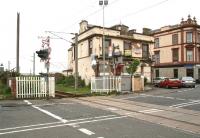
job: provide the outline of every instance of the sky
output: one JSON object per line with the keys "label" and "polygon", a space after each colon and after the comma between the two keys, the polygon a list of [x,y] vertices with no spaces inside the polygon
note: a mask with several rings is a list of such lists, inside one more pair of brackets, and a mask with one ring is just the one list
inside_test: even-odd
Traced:
{"label": "sky", "polygon": [[[9,66],[8,62],[10,62],[10,69],[15,68],[16,66],[16,43],[17,11],[20,15],[20,73],[33,73],[33,55],[36,51],[41,49],[42,42],[40,36],[44,37],[49,36],[51,37],[50,44],[52,51],[50,56],[51,58],[50,63],[50,72],[60,72],[67,69],[67,51],[70,47],[71,43],[67,42],[74,36],[68,33],[77,33],[79,30],[79,24],[81,20],[87,20],[89,24],[92,24],[102,26],[103,22],[103,14],[102,7],[98,4],[100,0],[0,0],[0,65],[2,62],[6,70]],[[136,29],[140,34],[143,27],[154,29],[157,29],[163,26],[170,25],[179,24],[182,18],[186,19],[189,14],[193,17],[196,17],[197,22],[200,22],[199,4],[198,0],[126,0],[108,0],[109,5],[105,7],[105,27],[110,27],[116,24],[123,24],[129,26],[129,29]],[[46,72],[44,64],[36,55],[36,73],[42,72]],[[46,31],[62,32],[66,33],[55,33],[68,41],[62,39],[54,39],[56,37]]]}

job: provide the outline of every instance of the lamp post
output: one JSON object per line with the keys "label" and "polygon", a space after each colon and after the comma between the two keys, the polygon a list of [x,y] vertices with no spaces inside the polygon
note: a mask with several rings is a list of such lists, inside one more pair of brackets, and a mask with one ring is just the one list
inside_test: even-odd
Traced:
{"label": "lamp post", "polygon": [[104,10],[105,6],[109,5],[108,4],[108,0],[99,0],[99,5],[102,6],[103,10],[103,32],[102,36],[103,34],[102,39],[102,43],[103,57],[103,89],[105,89],[105,80],[104,82],[105,74],[105,36],[104,32],[105,34],[104,29]]}
{"label": "lamp post", "polygon": [[105,6],[109,5],[108,4],[108,0],[99,0],[99,5],[102,6],[103,10],[103,32],[102,43],[103,57],[103,76],[105,76],[105,38],[104,25],[105,21],[104,20],[104,10]]}

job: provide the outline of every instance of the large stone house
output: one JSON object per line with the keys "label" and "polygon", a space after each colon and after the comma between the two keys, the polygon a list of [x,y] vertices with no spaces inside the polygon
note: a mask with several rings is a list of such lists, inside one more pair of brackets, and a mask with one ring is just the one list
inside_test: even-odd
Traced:
{"label": "large stone house", "polygon": [[[132,60],[132,58],[138,58],[141,62],[140,66],[137,72],[145,76],[150,82],[151,78],[151,69],[149,65],[151,62],[151,58],[152,54],[150,49],[153,48],[153,37],[149,35],[149,30],[146,28],[143,29],[143,33],[136,33],[136,30],[129,30],[129,27],[121,24],[117,25],[107,28],[108,27],[102,28],[104,27],[94,25],[90,25],[87,21],[83,20],[80,24],[80,30],[78,36],[78,70],[79,76],[86,81],[87,85],[89,83],[92,76],[113,75],[127,75],[126,67]],[[71,71],[73,75],[75,71],[75,48],[73,43],[71,47],[68,51],[68,71]],[[104,45],[105,43],[105,69],[103,69],[104,65],[102,44],[103,44],[102,37],[103,39],[103,33],[104,31],[105,40]],[[96,58],[95,59],[96,64],[92,68],[92,59]],[[75,38],[72,39],[75,41]]]}
{"label": "large stone house", "polygon": [[195,16],[192,20],[190,16],[189,15],[187,20],[182,19],[181,23],[180,24],[169,26],[165,26],[157,30],[152,31],[152,35],[154,38],[155,43],[154,44],[154,60],[155,60],[153,68],[154,72],[154,77],[164,76],[169,77],[173,77],[178,78],[184,76],[191,76],[195,78],[196,79],[200,78],[200,27],[197,23]]}

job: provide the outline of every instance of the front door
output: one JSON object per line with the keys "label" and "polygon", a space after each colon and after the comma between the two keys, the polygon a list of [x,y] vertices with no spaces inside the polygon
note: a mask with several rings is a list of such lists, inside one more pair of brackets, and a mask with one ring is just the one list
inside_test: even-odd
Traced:
{"label": "front door", "polygon": [[193,69],[187,69],[186,72],[186,76],[190,76],[193,77]]}
{"label": "front door", "polygon": [[198,69],[198,79],[200,79],[200,69]]}

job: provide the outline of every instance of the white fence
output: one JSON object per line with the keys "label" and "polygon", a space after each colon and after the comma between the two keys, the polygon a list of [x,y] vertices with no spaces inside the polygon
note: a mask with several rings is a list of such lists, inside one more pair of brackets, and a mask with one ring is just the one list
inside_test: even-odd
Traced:
{"label": "white fence", "polygon": [[[47,87],[46,81],[44,77],[16,77],[16,98],[42,98],[47,97],[47,92],[46,85]],[[55,97],[55,81],[54,77],[49,77],[49,96],[51,97]]]}
{"label": "white fence", "polygon": [[91,90],[92,94],[94,92],[104,92],[108,93],[114,91],[119,92],[123,92],[127,91],[130,92],[131,90],[131,77],[129,76],[106,76],[102,77],[92,77],[91,80]]}

